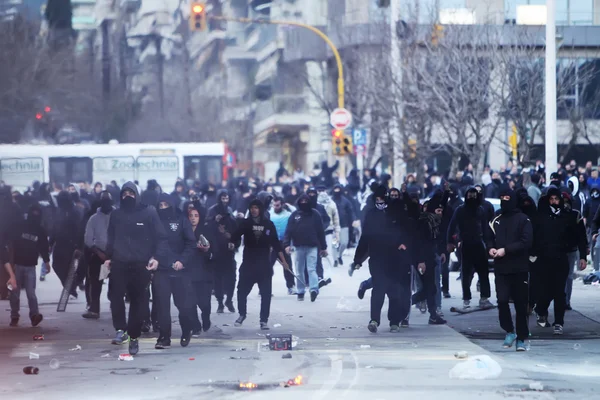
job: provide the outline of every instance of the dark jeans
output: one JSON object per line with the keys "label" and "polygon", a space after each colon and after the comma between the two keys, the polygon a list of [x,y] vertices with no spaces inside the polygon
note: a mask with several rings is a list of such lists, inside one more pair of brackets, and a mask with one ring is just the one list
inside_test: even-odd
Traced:
{"label": "dark jeans", "polygon": [[262,271],[254,269],[242,268],[240,270],[240,274],[237,291],[238,290],[237,296],[239,313],[242,317],[247,315],[247,297],[252,290],[255,284],[257,284],[261,295],[260,322],[267,322],[270,314],[270,310],[272,290],[272,270]]}
{"label": "dark jeans", "polygon": [[11,318],[19,318],[21,289],[24,288],[27,296],[29,308],[29,316],[30,318],[39,313],[38,302],[35,291],[36,287],[36,266],[31,266],[15,265],[14,270],[17,283],[17,287],[12,289],[10,297]]}
{"label": "dark jeans", "polygon": [[9,291],[7,287],[6,283],[9,279],[9,274],[6,270],[4,266],[5,265],[0,265],[0,299],[8,299],[9,297]]}
{"label": "dark jeans", "polygon": [[[284,276],[286,283],[286,287],[289,289],[295,287],[295,280],[294,275],[284,268],[280,267],[283,269]],[[271,263],[273,267],[277,264],[278,255],[275,251],[271,251]],[[283,253],[286,261],[292,271],[293,267],[291,256],[284,251]]]}
{"label": "dark jeans", "polygon": [[169,276],[169,273],[164,271],[157,271],[154,276],[153,281],[154,294],[157,296],[153,298],[153,306],[157,307],[158,313],[158,320],[160,332],[159,337],[165,339],[170,340],[171,336],[171,296],[173,297],[173,301],[179,312],[179,321],[182,332],[191,332],[194,328],[193,324],[192,311],[195,312],[195,297],[193,291],[192,283],[187,276]]}
{"label": "dark jeans", "polygon": [[221,305],[225,300],[225,296],[227,301],[232,301],[236,280],[236,263],[234,259],[223,258],[225,259],[219,259],[215,261],[215,275],[214,283],[215,297]]}
{"label": "dark jeans", "polygon": [[472,297],[470,288],[475,271],[478,274],[481,287],[481,298],[489,298],[491,295],[491,291],[489,277],[488,258],[483,243],[479,244],[467,245],[463,244],[461,248],[462,258],[462,273],[461,271],[462,280],[463,300],[471,300]]}
{"label": "dark jeans", "polygon": [[436,264],[435,260],[426,261],[426,270],[424,274],[417,273],[417,277],[421,280],[422,286],[421,290],[416,293],[412,297],[412,304],[416,304],[423,301],[427,301],[427,306],[431,317],[435,317],[437,315],[436,310],[437,310],[436,297],[437,290],[435,284],[435,272]]}
{"label": "dark jeans", "polygon": [[527,340],[529,336],[528,319],[528,312],[527,312],[529,288],[528,282],[529,276],[529,272],[522,272],[511,274],[495,274],[495,281],[499,315],[500,327],[508,333],[514,332],[515,330],[511,313],[509,301],[513,299],[516,315],[516,329],[517,339],[523,341]]}
{"label": "dark jeans", "polygon": [[411,295],[411,275],[410,268],[406,268],[408,269],[406,276],[399,279],[392,279],[384,274],[372,276],[372,280],[373,288],[371,294],[371,321],[376,321],[379,325],[381,321],[381,311],[387,294],[389,300],[388,311],[388,318],[390,325],[399,325],[401,321],[407,319],[410,311]]}
{"label": "dark jeans", "polygon": [[[201,330],[203,325],[206,327],[210,325],[211,307],[211,293],[213,285],[213,282],[207,281],[193,281],[192,284],[195,297],[195,305],[191,316],[193,323],[194,330]],[[201,317],[202,323],[199,321],[196,306],[201,309]]]}
{"label": "dark jeans", "polygon": [[[146,269],[147,263],[120,263],[116,261],[112,261],[111,266],[111,272],[109,282],[109,294],[111,305],[111,310],[114,329],[119,330],[127,331],[131,338],[136,339],[141,335],[141,326],[144,318],[145,310],[148,306],[148,299],[146,292],[150,278],[150,272]],[[126,293],[130,301],[128,320],[126,319],[125,308],[125,297]]]}
{"label": "dark jeans", "polygon": [[100,300],[103,284],[103,279],[102,281],[98,279],[100,274],[101,266],[103,262],[97,255],[92,253],[88,258],[88,263],[86,285],[86,298],[89,305],[89,311],[91,312],[100,313]]}
{"label": "dark jeans", "polygon": [[536,313],[540,316],[547,317],[550,304],[554,300],[554,324],[564,325],[564,318],[566,303],[566,299],[565,286],[569,271],[568,261],[566,253],[552,258],[538,259],[545,268],[542,274],[539,275],[540,288],[538,302],[536,306]]}

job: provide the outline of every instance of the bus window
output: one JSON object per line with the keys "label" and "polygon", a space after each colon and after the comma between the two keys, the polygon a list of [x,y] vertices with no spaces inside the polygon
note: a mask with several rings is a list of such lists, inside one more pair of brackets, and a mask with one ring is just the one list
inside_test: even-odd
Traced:
{"label": "bus window", "polygon": [[164,192],[171,192],[173,189],[179,174],[179,164],[177,156],[139,156],[137,159],[137,178],[141,186],[145,188],[147,180],[155,179],[162,188]]}
{"label": "bus window", "polygon": [[51,182],[56,183],[60,183],[64,185],[75,182],[92,182],[92,159],[87,157],[51,157],[49,160],[49,174]]}
{"label": "bus window", "polygon": [[122,157],[95,157],[93,160],[93,178],[94,182],[99,182],[106,184],[114,180],[121,186],[126,182],[135,180],[136,163],[134,157],[124,156]]}
{"label": "bus window", "polygon": [[222,158],[218,156],[184,156],[184,170],[185,174],[184,178],[186,182],[198,180],[202,183],[212,183],[216,185],[220,185],[222,178]]}
{"label": "bus window", "polygon": [[0,162],[0,179],[13,188],[13,190],[26,191],[32,184],[35,181],[44,182],[44,167],[42,158],[15,158],[13,159],[2,159]]}

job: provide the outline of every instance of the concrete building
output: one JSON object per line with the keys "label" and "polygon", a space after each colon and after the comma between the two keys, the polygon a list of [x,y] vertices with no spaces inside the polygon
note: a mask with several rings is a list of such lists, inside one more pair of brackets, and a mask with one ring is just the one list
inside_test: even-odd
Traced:
{"label": "concrete building", "polygon": [[[297,167],[309,173],[323,161],[334,162],[330,144],[331,130],[327,115],[336,105],[336,87],[337,71],[332,53],[322,39],[308,30],[289,26],[217,21],[210,21],[209,31],[191,33],[187,30],[188,2],[166,6],[164,2],[145,0],[108,1],[115,16],[111,17],[113,32],[120,31],[127,37],[160,28],[161,35],[172,37],[174,43],[181,39],[189,54],[191,103],[198,107],[208,102],[212,105],[206,117],[234,130],[235,140],[227,139],[240,152],[246,152],[242,160],[252,159],[256,172],[265,177],[272,177],[282,161],[289,171]],[[233,17],[266,18],[306,23],[319,28],[329,36],[340,51],[346,64],[346,87],[351,88],[360,85],[360,71],[373,61],[366,57],[353,57],[359,53],[363,55],[382,44],[389,26],[389,8],[377,6],[377,1],[354,0],[206,0],[209,14]],[[539,0],[401,0],[403,17],[424,24],[437,20],[443,23],[468,25],[487,24],[503,26],[508,30],[528,10],[520,7],[539,5]],[[600,58],[600,0],[557,0],[557,20],[563,45],[558,57],[588,59]],[[151,52],[153,46],[143,46],[130,38],[127,42],[128,65],[127,88],[156,101],[156,73],[147,73],[144,66],[157,62]],[[353,112],[356,126],[368,129],[375,123],[370,107],[366,107],[348,91],[346,107]],[[502,139],[495,142],[486,161],[495,168],[507,161],[506,140]],[[562,119],[559,123],[559,144],[568,138],[569,122]],[[442,153],[431,162],[442,171],[450,162]],[[585,139],[579,138],[576,146],[585,146]],[[378,146],[391,147],[383,139]],[[346,159],[348,169],[354,160]],[[245,163],[239,167],[250,168],[251,164]],[[96,17],[96,24],[100,25],[102,18]],[[116,42],[110,45],[120,49]],[[175,50],[175,58],[181,55]]]}

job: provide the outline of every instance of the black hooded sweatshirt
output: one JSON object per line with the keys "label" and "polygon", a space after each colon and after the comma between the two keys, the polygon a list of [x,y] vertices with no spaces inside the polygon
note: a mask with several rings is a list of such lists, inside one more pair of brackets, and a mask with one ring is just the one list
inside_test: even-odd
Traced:
{"label": "black hooded sweatshirt", "polygon": [[34,205],[29,208],[27,220],[23,220],[15,226],[13,243],[14,255],[14,263],[23,266],[36,266],[38,262],[38,256],[41,256],[44,262],[49,263],[49,253],[48,236],[46,230],[42,227],[41,206]]}
{"label": "black hooded sweatshirt", "polygon": [[307,195],[301,195],[298,200],[297,205],[297,210],[290,215],[284,237],[283,246],[288,247],[293,243],[294,246],[316,247],[320,250],[327,250],[327,245],[322,220],[317,210],[313,209],[312,206],[307,210],[300,209],[300,202],[306,202],[310,205],[310,200]]}
{"label": "black hooded sweatshirt", "polygon": [[[230,259],[234,258],[235,253],[227,248],[231,240],[231,236],[236,230],[238,226],[238,220],[234,217],[232,209],[221,202],[222,195],[228,192],[222,189],[217,196],[217,203],[212,206],[208,211],[207,217],[207,221],[213,229],[214,236],[213,241],[215,242],[211,244],[212,249],[215,253],[215,257],[219,259],[223,257]],[[217,222],[215,218],[217,215],[221,215],[221,219]]]}
{"label": "black hooded sweatshirt", "polygon": [[153,256],[161,264],[169,265],[168,236],[155,208],[141,203],[137,186],[132,182],[128,182],[123,185],[122,190],[129,189],[135,193],[135,206],[131,209],[124,209],[122,203],[120,208],[111,212],[108,230],[108,237],[106,254],[108,259],[112,260],[115,264],[120,263],[147,264]]}
{"label": "black hooded sweatshirt", "polygon": [[53,251],[55,255],[59,254],[65,257],[70,258],[75,249],[83,249],[83,238],[84,234],[83,215],[82,210],[75,206],[69,193],[65,191],[61,191],[57,196],[57,213],[50,239],[50,245],[54,247]]}
{"label": "black hooded sweatshirt", "polygon": [[340,225],[343,228],[347,228],[351,227],[352,223],[357,219],[354,210],[352,203],[344,196],[343,189],[341,185],[337,184],[334,187],[332,198],[336,205],[338,210]]}
{"label": "black hooded sweatshirt", "polygon": [[[178,276],[183,275],[185,269],[189,267],[191,263],[191,258],[196,245],[196,241],[192,227],[187,216],[177,211],[173,203],[173,197],[164,193],[159,196],[159,202],[167,202],[171,207],[158,210],[158,214],[168,237],[168,255],[164,262],[159,263],[159,270],[168,272],[170,276]],[[184,265],[184,270],[176,271],[171,266],[178,261]]]}
{"label": "black hooded sweatshirt", "polygon": [[[185,270],[194,282],[200,281],[205,282],[211,282],[214,280],[214,276],[216,264],[214,261],[216,257],[216,253],[217,249],[215,235],[216,237],[215,227],[214,223],[207,222],[205,223],[202,216],[200,216],[199,224],[194,231],[195,242],[191,257]],[[196,243],[200,240],[200,235],[202,235],[209,241],[210,245],[208,251],[204,252],[197,248]]]}
{"label": "black hooded sweatshirt", "polygon": [[[572,225],[578,223],[572,215],[564,210],[564,202],[560,190],[554,186],[550,186],[545,194],[540,199],[537,217],[534,223],[534,243],[533,254],[548,260],[566,257],[566,253],[570,251],[568,237],[569,233],[573,231]],[[560,203],[554,210],[560,210],[557,215],[550,207],[548,200],[551,195],[557,195],[560,199]]]}
{"label": "black hooded sweatshirt", "polygon": [[258,200],[253,200],[248,207],[255,205],[260,209],[259,216],[255,219],[250,215],[242,221],[232,236],[230,242],[234,243],[238,243],[243,235],[244,239],[243,261],[240,269],[244,268],[264,273],[272,273],[272,266],[270,259],[271,249],[277,253],[281,252],[282,250],[275,226],[270,220],[264,217],[263,203]]}
{"label": "black hooded sweatshirt", "polygon": [[[465,204],[460,205],[455,211],[449,224],[446,239],[447,243],[454,243],[453,236],[458,231],[459,241],[468,246],[477,245],[483,246],[484,234],[487,228],[487,223],[484,211],[479,202],[479,198],[473,199],[466,199]],[[476,188],[469,188],[465,194],[465,199],[468,193],[473,192],[477,193]]]}
{"label": "black hooded sweatshirt", "polygon": [[494,258],[494,270],[496,274],[511,274],[529,271],[529,260],[530,250],[533,245],[533,228],[530,219],[517,207],[518,201],[516,193],[511,189],[501,191],[500,197],[510,195],[510,201],[506,202],[502,200],[500,213],[491,222],[486,232],[486,240],[487,248],[504,249],[506,254],[502,257]]}

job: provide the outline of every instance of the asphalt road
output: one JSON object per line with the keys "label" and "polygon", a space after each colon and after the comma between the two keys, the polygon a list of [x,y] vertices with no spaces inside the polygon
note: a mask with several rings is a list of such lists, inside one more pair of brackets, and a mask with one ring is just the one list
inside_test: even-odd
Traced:
{"label": "asphalt road", "polygon": [[[0,399],[62,400],[81,396],[87,400],[112,399],[297,399],[454,399],[600,399],[596,386],[600,375],[600,328],[600,287],[575,284],[573,306],[581,313],[569,312],[564,337],[556,338],[543,332],[533,335],[530,352],[519,353],[501,348],[503,333],[498,326],[496,310],[458,316],[449,315],[449,307],[460,303],[458,297],[445,301],[444,306],[449,326],[429,326],[425,315],[414,309],[411,316],[411,327],[393,335],[384,323],[378,334],[370,334],[366,328],[369,318],[369,295],[362,301],[355,296],[358,283],[369,275],[366,268],[349,278],[344,267],[332,272],[333,284],[323,289],[315,303],[297,301],[295,296],[287,295],[281,271],[275,273],[270,334],[290,333],[296,337],[297,346],[290,352],[292,359],[282,359],[283,352],[271,351],[263,347],[267,340],[258,328],[259,297],[256,287],[249,297],[249,316],[242,328],[233,327],[237,314],[212,314],[213,328],[200,339],[193,339],[188,348],[180,348],[176,339],[171,350],[154,350],[156,335],[147,335],[141,341],[139,354],[131,361],[118,361],[119,354],[127,352],[126,346],[114,346],[109,343],[114,334],[107,300],[104,292],[100,319],[93,321],[80,318],[86,304],[82,297],[70,303],[65,313],[56,313],[56,306],[60,293],[60,285],[54,274],[38,285],[38,296],[45,319],[39,327],[32,328],[25,317],[21,327],[9,328],[9,311],[0,314]],[[502,367],[500,378],[487,380],[459,380],[449,378],[449,370],[463,361],[454,358],[457,351],[466,351],[471,359],[477,355],[489,355]],[[280,384],[301,375],[303,380],[300,386],[284,387]],[[240,391],[239,382],[252,382],[259,386],[250,391]],[[25,375],[22,369],[27,366],[39,367],[40,375]],[[461,286],[451,277],[451,292],[458,296]],[[24,292],[22,298],[22,315],[28,315]],[[35,333],[43,333],[45,341],[32,341]],[[179,326],[175,321],[173,339],[179,338]],[[30,352],[39,355],[39,359],[29,360]],[[8,302],[1,302],[0,307],[9,308]],[[387,304],[382,313],[385,320]],[[178,313],[173,309],[174,322]]]}

